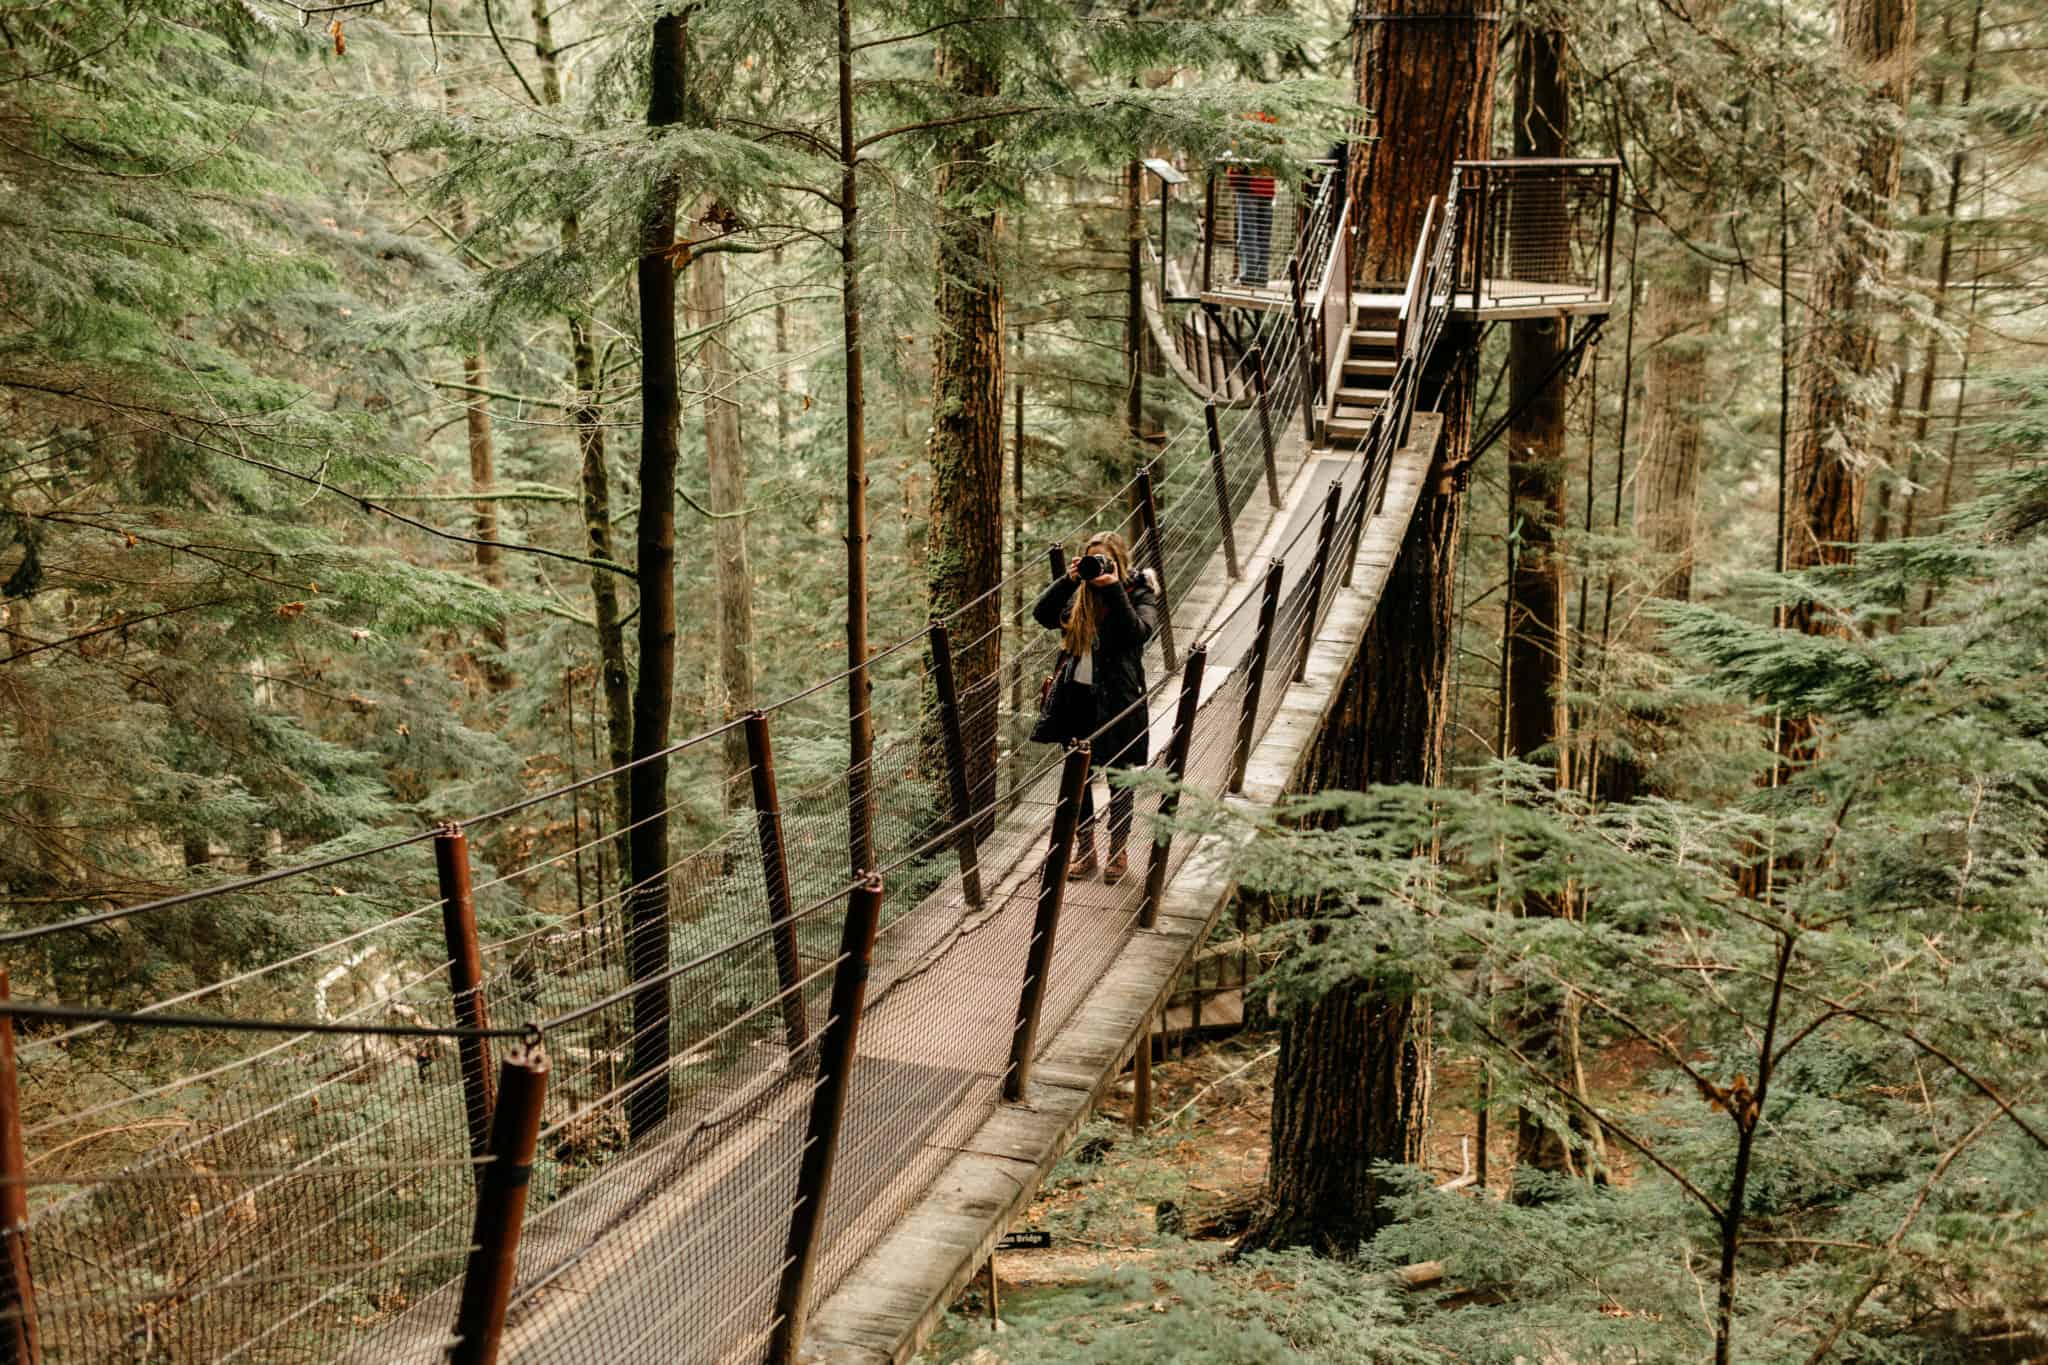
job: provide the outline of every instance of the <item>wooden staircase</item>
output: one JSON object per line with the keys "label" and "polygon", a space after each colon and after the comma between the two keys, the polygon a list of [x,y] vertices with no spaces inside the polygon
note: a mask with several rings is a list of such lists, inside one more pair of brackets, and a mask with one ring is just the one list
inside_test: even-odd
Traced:
{"label": "wooden staircase", "polygon": [[1321,446],[1342,450],[1356,450],[1366,437],[1373,414],[1385,400],[1397,368],[1399,356],[1399,308],[1376,299],[1358,301],[1342,353],[1341,373],[1332,403],[1323,417]]}

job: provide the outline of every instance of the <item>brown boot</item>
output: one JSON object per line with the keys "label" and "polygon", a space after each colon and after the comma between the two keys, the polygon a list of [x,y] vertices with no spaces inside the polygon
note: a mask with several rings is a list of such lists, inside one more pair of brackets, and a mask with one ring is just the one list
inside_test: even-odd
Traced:
{"label": "brown boot", "polygon": [[1105,883],[1112,885],[1119,883],[1128,872],[1128,860],[1126,852],[1120,848],[1111,853],[1103,869],[1103,879]]}
{"label": "brown boot", "polygon": [[1098,867],[1092,826],[1083,826],[1076,832],[1074,845],[1067,874],[1068,881],[1082,881],[1094,875]]}

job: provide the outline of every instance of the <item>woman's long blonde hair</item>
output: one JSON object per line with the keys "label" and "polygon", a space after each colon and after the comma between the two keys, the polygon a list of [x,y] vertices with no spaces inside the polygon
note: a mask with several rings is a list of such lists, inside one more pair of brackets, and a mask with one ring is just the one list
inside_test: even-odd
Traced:
{"label": "woman's long blonde hair", "polygon": [[[1097,634],[1096,609],[1092,594],[1085,579],[1076,593],[1063,627],[1063,645],[1067,653],[1077,656],[1091,650]],[[1101,554],[1112,560],[1119,581],[1129,578],[1129,551],[1123,538],[1116,532],[1101,532],[1090,538],[1082,555]]]}

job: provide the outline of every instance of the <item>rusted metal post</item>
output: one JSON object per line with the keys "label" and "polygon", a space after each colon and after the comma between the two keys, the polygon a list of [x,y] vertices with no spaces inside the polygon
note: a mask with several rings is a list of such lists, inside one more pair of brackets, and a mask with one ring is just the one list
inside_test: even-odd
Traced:
{"label": "rusted metal post", "polygon": [[1234,795],[1242,792],[1249,760],[1267,665],[1273,642],[1273,631],[1284,573],[1284,560],[1275,560],[1269,568],[1265,581],[1255,637],[1234,748],[1228,791]]}
{"label": "rusted metal post", "polygon": [[[0,1255],[0,1357],[10,1365],[34,1365],[41,1360],[41,1341],[28,1250],[27,1177],[12,1017],[0,1015],[0,1239],[4,1239],[4,1255]],[[0,967],[0,1002],[11,998],[8,970]]]}
{"label": "rusted metal post", "polygon": [[1149,1014],[1141,1026],[1139,1040],[1133,1056],[1133,1073],[1134,1093],[1131,1123],[1132,1131],[1142,1133],[1148,1129],[1152,1120],[1152,1073],[1153,1021]]}
{"label": "rusted metal post", "polygon": [[1292,307],[1299,350],[1299,366],[1302,374],[1301,399],[1304,439],[1313,446],[1315,438],[1314,407],[1316,395],[1322,392],[1316,366],[1314,348],[1303,302],[1302,279],[1297,261],[1290,263]]}
{"label": "rusted metal post", "polygon": [[487,1150],[489,1160],[480,1165],[476,1213],[454,1331],[455,1339],[446,1356],[450,1365],[494,1365],[502,1342],[506,1312],[515,1285],[517,1255],[550,1064],[540,1043],[514,1045],[504,1056]]}
{"label": "rusted metal post", "polygon": [[1249,355],[1255,386],[1255,403],[1260,433],[1270,505],[1277,510],[1283,505],[1279,486],[1277,466],[1277,445],[1269,402],[1269,386],[1262,346],[1253,346]]}
{"label": "rusted metal post", "polygon": [[1383,495],[1385,480],[1374,463],[1369,460],[1362,478],[1348,534],[1349,552],[1343,556],[1341,585],[1346,588],[1352,587],[1355,565],[1362,545],[1364,529],[1368,519],[1376,509],[1377,499]]}
{"label": "rusted metal post", "polygon": [[831,996],[830,1015],[819,1042],[818,1077],[812,1098],[797,1188],[798,1198],[790,1221],[767,1358],[770,1365],[794,1365],[805,1319],[811,1278],[823,1227],[848,1092],[883,893],[881,876],[871,873],[849,895]]}
{"label": "rusted metal post", "polygon": [[1334,548],[1336,527],[1342,493],[1341,480],[1331,480],[1325,500],[1315,560],[1312,568],[1299,648],[1293,671],[1293,679],[1297,682],[1305,681],[1308,662],[1313,646],[1318,618],[1329,576],[1329,562]]}
{"label": "rusted metal post", "polygon": [[[1177,809],[1180,783],[1184,780],[1199,703],[1202,678],[1206,663],[1206,644],[1197,644],[1189,653],[1184,670],[1174,726],[1169,742],[1166,770],[1176,784],[1161,796],[1158,814],[1161,821],[1170,820]],[[1142,930],[1155,927],[1170,854],[1171,835],[1155,828],[1138,922]]]}
{"label": "rusted metal post", "polygon": [[1159,631],[1164,664],[1169,670],[1178,666],[1177,653],[1172,624],[1172,604],[1168,589],[1164,545],[1160,530],[1155,488],[1149,464],[1137,474],[1137,493],[1138,511],[1146,545],[1146,557],[1157,579]]}
{"label": "rusted metal post", "polygon": [[[482,968],[466,835],[458,823],[442,824],[433,842],[455,1021],[459,1028],[481,1030],[489,1027],[482,985]],[[458,1038],[457,1049],[472,1156],[482,1156],[490,1137],[494,1102],[489,1040],[480,1036]]]}
{"label": "rusted metal post", "polygon": [[967,769],[967,757],[949,635],[945,624],[934,621],[928,630],[933,682],[937,696],[944,747],[946,751],[955,842],[966,903],[975,910],[982,908],[983,896],[978,858],[976,822]]}
{"label": "rusted metal post", "polygon": [[1038,1025],[1051,964],[1082,794],[1089,776],[1090,745],[1084,740],[1067,749],[1052,826],[1050,845],[1042,869],[1035,917],[1011,1045],[1009,1066],[1003,1081],[1002,1094],[1005,1102],[1021,1101],[1028,1084]]}
{"label": "rusted metal post", "polygon": [[794,1053],[808,1038],[808,1023],[800,986],[803,976],[800,952],[793,915],[793,900],[768,720],[764,712],[755,709],[746,715],[744,725],[771,934],[787,1048]]}
{"label": "rusted metal post", "polygon": [[1222,449],[1215,403],[1212,399],[1205,403],[1204,412],[1212,476],[1228,576],[1232,581],[1240,577],[1234,531],[1234,517],[1231,509],[1226,470]]}

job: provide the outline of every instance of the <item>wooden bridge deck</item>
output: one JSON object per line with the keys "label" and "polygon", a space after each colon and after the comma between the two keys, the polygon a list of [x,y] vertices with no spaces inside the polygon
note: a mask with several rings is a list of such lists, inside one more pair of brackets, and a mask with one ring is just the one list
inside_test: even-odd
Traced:
{"label": "wooden bridge deck", "polygon": [[[1084,991],[1062,1027],[1042,1046],[1024,1103],[1001,1106],[963,1134],[942,1123],[924,1141],[944,1163],[919,1202],[880,1239],[814,1315],[805,1338],[804,1358],[834,1365],[876,1365],[908,1359],[927,1336],[946,1306],[978,1269],[1131,1057],[1142,1034],[1236,889],[1219,849],[1199,847],[1167,887],[1156,929],[1132,933],[1111,969],[1096,981],[1068,984]],[[1442,431],[1439,417],[1418,412],[1407,445],[1396,454],[1381,511],[1369,520],[1359,544],[1351,587],[1338,590],[1310,651],[1306,681],[1288,686],[1278,713],[1251,756],[1242,800],[1268,805],[1291,791],[1360,643],[1404,535]],[[1283,511],[1275,516],[1239,587],[1250,592],[1269,558],[1320,505],[1332,463],[1321,452],[1296,464]],[[1070,887],[1062,923],[1112,912],[1115,893],[1096,882]],[[1021,937],[1007,945],[991,1006],[1013,1010]],[[864,1037],[862,1055],[887,1055],[885,1043]],[[984,1075],[991,1083],[1000,1076],[1004,1058],[990,1058]],[[1031,931],[1027,906],[1006,936]],[[1217,649],[1241,649],[1228,629],[1217,636]],[[1221,595],[1220,611],[1234,606],[1235,592]]]}

